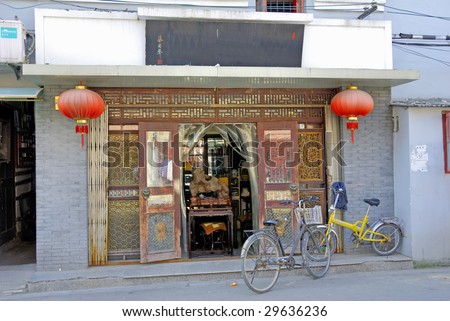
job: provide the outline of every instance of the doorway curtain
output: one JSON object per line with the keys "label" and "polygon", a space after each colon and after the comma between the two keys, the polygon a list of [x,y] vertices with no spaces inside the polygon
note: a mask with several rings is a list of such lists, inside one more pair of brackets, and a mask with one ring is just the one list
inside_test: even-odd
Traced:
{"label": "doorway curtain", "polygon": [[[258,145],[256,134],[256,125],[253,123],[241,123],[237,124],[211,123],[191,124],[181,124],[179,128],[179,153],[180,157],[181,177],[184,177],[184,171],[183,162],[187,161],[189,154],[195,146],[199,139],[201,139],[207,132],[212,131],[219,133],[226,143],[231,146],[236,153],[243,157],[244,161],[241,167],[248,169],[251,190],[253,195],[258,195],[257,175],[258,155],[257,151]],[[186,206],[182,206],[181,209],[183,231],[187,231],[186,225],[187,213]],[[181,199],[181,204],[186,204],[185,199],[182,179],[181,178],[179,187]],[[252,209],[258,209],[257,197],[252,197]],[[184,252],[187,253],[187,236],[184,232]],[[257,215],[253,215],[253,218],[257,218]]]}

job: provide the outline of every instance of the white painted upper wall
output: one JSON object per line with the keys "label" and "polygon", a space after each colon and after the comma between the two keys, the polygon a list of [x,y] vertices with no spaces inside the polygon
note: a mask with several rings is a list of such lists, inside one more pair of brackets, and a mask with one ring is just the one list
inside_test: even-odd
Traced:
{"label": "white painted upper wall", "polygon": [[136,13],[114,12],[73,11],[46,9],[36,9],[35,13],[36,35],[36,64],[67,64],[94,65],[145,65],[145,21],[139,21]]}
{"label": "white painted upper wall", "polygon": [[350,68],[373,69],[392,69],[392,62],[391,25],[389,21],[373,21],[325,19],[315,19],[313,22],[305,26],[305,33],[303,53],[302,67],[307,68]]}
{"label": "white painted upper wall", "polygon": [[[95,65],[145,65],[145,19],[156,19],[185,20],[186,16],[183,10],[175,8],[169,9],[145,8],[137,13],[53,10],[49,9],[36,9],[36,64]],[[198,21],[237,21],[244,21],[254,23],[272,23],[305,24],[302,68],[342,68],[365,69],[392,69],[391,24],[386,21],[371,21],[328,19],[313,19],[312,14],[289,14],[239,11],[233,12],[214,10],[189,9],[190,17]]]}
{"label": "white painted upper wall", "polygon": [[436,261],[443,260],[447,261],[450,257],[450,217],[449,212],[450,200],[448,196],[450,188],[450,174],[445,174],[444,165],[442,118],[442,112],[450,110],[449,108],[429,107],[395,107],[393,111],[397,124],[397,130],[394,134],[394,180],[396,185],[395,198],[395,215],[404,220],[406,233],[402,253],[411,257],[415,261]]}

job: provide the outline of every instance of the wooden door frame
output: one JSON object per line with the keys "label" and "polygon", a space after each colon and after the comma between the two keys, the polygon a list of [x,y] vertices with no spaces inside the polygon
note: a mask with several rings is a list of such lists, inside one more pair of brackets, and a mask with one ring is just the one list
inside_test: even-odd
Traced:
{"label": "wooden door frame", "polygon": [[[181,258],[181,221],[179,187],[174,183],[180,179],[180,170],[178,162],[179,158],[178,141],[177,142],[178,130],[178,123],[139,122],[139,144],[140,148],[139,159],[140,186],[139,184],[140,214],[140,238],[141,242],[140,246],[141,258],[141,263],[158,261],[177,258]],[[159,205],[154,211],[148,212],[147,206],[147,202],[142,193],[144,188],[147,188],[147,150],[145,145],[146,141],[146,135],[147,131],[167,131],[171,132],[171,140],[169,148],[171,151],[171,158],[173,162],[173,180],[171,186],[157,187],[151,188],[151,191],[165,195],[172,192],[173,197],[173,201],[172,205]],[[148,231],[147,226],[149,214],[165,213],[163,212],[173,212],[174,228],[174,251],[152,254],[148,253]]]}
{"label": "wooden door frame", "polygon": [[297,128],[298,120],[291,120],[293,121],[277,122],[258,122],[257,125],[258,149],[259,160],[258,169],[258,196],[259,200],[258,205],[258,215],[259,227],[262,227],[262,223],[266,216],[266,210],[272,206],[279,207],[283,207],[278,201],[266,200],[266,191],[277,190],[282,186],[284,190],[290,190],[291,184],[296,184],[298,188],[298,175],[296,170],[292,169],[292,182],[280,183],[266,183],[265,162],[264,155],[265,157],[265,147],[263,143],[264,139],[264,131],[269,130],[280,130],[287,129],[291,131],[292,147],[292,153],[295,158],[291,160],[295,163],[298,157]]}

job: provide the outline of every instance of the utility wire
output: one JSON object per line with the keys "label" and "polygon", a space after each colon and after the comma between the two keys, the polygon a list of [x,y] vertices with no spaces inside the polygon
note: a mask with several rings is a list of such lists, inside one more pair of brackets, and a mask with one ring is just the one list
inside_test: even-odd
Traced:
{"label": "utility wire", "polygon": [[395,44],[393,46],[398,49],[407,53],[423,58],[429,59],[443,64],[447,66],[448,67],[450,67],[450,62],[435,58],[429,56],[424,54],[402,46]]}
{"label": "utility wire", "polygon": [[436,44],[432,43],[423,43],[413,42],[409,42],[393,41],[392,43],[394,44],[415,46],[428,47],[450,47],[450,43],[440,43]]}
{"label": "utility wire", "polygon": [[[386,4],[377,3],[376,1],[362,1],[353,3],[345,4],[316,5],[306,6],[303,8],[310,10],[317,10],[329,8],[340,8],[344,9],[358,5],[368,5],[366,6],[375,5],[381,6],[394,11],[385,11],[386,13],[395,14],[400,14],[432,18],[450,21],[450,17],[433,15],[424,13],[390,6]],[[223,9],[256,9],[256,6],[239,7],[233,6],[208,6],[192,4],[169,4],[153,3],[145,1],[107,0],[99,0],[99,4],[107,5],[109,4],[114,5],[112,4],[147,6],[160,6],[197,7],[203,7]],[[114,9],[101,9],[94,6],[83,5],[79,3],[75,4],[68,1],[49,0],[49,2],[39,3],[26,6],[15,6],[0,2],[0,5],[3,5],[13,9],[19,10],[33,8],[48,5],[53,3],[80,8],[94,10],[108,10],[112,11]],[[119,11],[126,11],[124,10],[116,10]]]}
{"label": "utility wire", "polygon": [[395,34],[393,35],[393,39],[411,39],[418,40],[416,39],[427,40],[450,40],[450,36],[446,35],[445,36],[443,35],[438,36],[434,35],[421,35],[409,34],[401,33],[399,34]]}
{"label": "utility wire", "polygon": [[429,18],[434,18],[443,20],[450,21],[450,17],[443,16],[439,16],[427,14],[420,12],[413,11],[399,8],[392,7],[385,4],[379,4],[379,5],[389,9],[399,11],[397,12],[393,12],[387,11],[387,13],[397,14],[401,14],[417,16]]}

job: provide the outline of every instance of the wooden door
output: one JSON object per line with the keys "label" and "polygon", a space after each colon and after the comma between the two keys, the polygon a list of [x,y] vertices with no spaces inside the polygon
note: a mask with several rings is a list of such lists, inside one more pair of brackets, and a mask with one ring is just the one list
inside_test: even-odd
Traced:
{"label": "wooden door", "polygon": [[147,262],[177,258],[181,257],[180,236],[180,200],[178,184],[180,177],[180,171],[177,161],[178,157],[177,124],[159,123],[139,123],[139,139],[141,148],[140,157],[140,242],[141,262]]}
{"label": "wooden door", "polygon": [[280,223],[278,231],[282,238],[286,240],[291,240],[297,224],[294,217],[292,205],[280,205],[281,200],[289,199],[298,200],[298,162],[297,121],[289,121],[287,122],[266,122],[258,123],[258,129],[257,129],[259,145],[258,149],[259,161],[258,167],[259,213],[258,221],[261,228],[263,219],[278,219]]}

